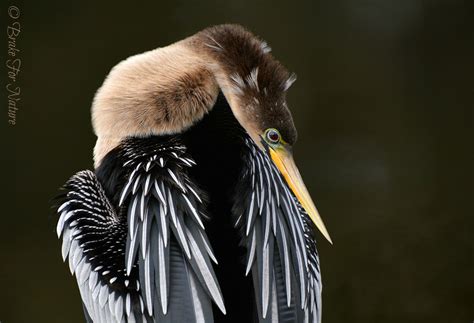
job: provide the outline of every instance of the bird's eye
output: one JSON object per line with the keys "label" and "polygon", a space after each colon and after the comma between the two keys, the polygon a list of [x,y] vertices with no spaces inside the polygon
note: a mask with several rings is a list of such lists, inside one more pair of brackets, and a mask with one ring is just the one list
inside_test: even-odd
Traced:
{"label": "bird's eye", "polygon": [[275,144],[279,143],[281,138],[280,134],[277,130],[273,128],[270,128],[266,130],[266,138],[269,143]]}

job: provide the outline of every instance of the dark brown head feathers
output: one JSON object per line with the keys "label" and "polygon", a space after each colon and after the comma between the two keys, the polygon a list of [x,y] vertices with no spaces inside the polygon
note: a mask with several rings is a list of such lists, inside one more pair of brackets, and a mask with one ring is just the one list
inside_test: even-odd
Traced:
{"label": "dark brown head feathers", "polygon": [[286,91],[295,79],[271,54],[267,44],[239,25],[222,25],[208,28],[190,37],[168,46],[130,57],[114,67],[95,96],[92,111],[94,129],[98,138],[94,152],[96,166],[108,151],[114,148],[125,138],[131,136],[143,136],[178,133],[183,131],[201,119],[213,106],[219,91],[223,92],[236,118],[258,145],[260,140],[259,136],[268,128],[275,128],[279,130],[284,140],[292,145],[296,140],[296,133],[291,114],[286,104]]}
{"label": "dark brown head feathers", "polygon": [[290,74],[284,66],[272,56],[270,47],[265,42],[254,35],[241,26],[228,24],[208,28],[197,34],[194,44],[201,47],[219,63],[234,85],[234,94],[240,97],[241,103],[250,117],[256,120],[260,129],[277,128],[288,143],[292,144],[296,141],[297,133],[289,110],[286,103],[286,91],[296,79],[295,74]]}

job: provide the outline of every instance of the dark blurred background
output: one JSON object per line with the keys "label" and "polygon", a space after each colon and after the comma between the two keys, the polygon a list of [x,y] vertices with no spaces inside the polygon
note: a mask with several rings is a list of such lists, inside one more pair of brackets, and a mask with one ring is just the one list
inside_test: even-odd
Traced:
{"label": "dark blurred background", "polygon": [[[210,25],[228,22],[243,24],[269,42],[276,57],[299,76],[288,97],[299,133],[295,155],[301,171],[334,241],[333,247],[319,237],[319,248],[323,274],[323,322],[472,322],[474,318],[474,196],[473,183],[474,1],[370,0],[266,1],[156,1],[145,4],[78,2],[74,4],[6,0],[1,2],[2,66],[1,74],[2,204],[0,242],[0,319],[2,323],[25,322],[84,322],[76,283],[61,259],[50,202],[59,187],[76,171],[92,167],[92,151],[95,141],[90,122],[90,105],[95,92],[112,66],[128,56],[172,43]],[[7,120],[6,27],[12,21],[6,12],[9,5],[17,5],[21,11],[21,34],[16,41],[22,63],[18,82],[22,91],[16,126],[9,126]]]}

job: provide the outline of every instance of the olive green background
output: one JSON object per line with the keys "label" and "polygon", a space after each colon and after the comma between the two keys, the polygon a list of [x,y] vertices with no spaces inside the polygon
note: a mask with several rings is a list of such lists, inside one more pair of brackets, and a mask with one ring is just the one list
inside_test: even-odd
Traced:
{"label": "olive green background", "polygon": [[[404,0],[357,1],[353,0],[283,1],[153,1],[146,3],[91,2],[57,3],[42,1],[21,2],[1,0],[1,119],[2,203],[0,241],[0,319],[2,323],[25,322],[83,322],[82,310],[76,285],[60,255],[60,246],[55,233],[55,219],[49,201],[68,177],[77,171],[92,167],[92,151],[95,140],[90,123],[90,105],[95,92],[112,66],[128,56],[172,43],[213,24],[232,22],[243,24],[269,42],[276,57],[299,76],[287,98],[300,134],[295,149],[296,160],[334,241],[332,247],[318,235],[323,278],[323,319],[325,323],[346,322],[472,322],[474,318],[474,242],[473,171],[474,19],[473,2]],[[22,91],[16,126],[9,126],[7,121],[6,26],[12,22],[7,13],[8,5],[17,5],[21,11],[21,33],[17,41],[22,61],[19,83]]]}

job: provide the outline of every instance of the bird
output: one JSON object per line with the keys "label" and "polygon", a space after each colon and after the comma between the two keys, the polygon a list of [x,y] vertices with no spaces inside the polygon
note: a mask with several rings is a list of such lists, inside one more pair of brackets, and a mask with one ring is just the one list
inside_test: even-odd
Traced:
{"label": "bird", "polygon": [[273,55],[267,43],[240,25],[226,24],[209,27],[170,45],[129,57],[113,67],[93,99],[91,111],[93,128],[97,139],[93,154],[95,169],[79,171],[65,183],[57,199],[57,235],[62,240],[61,254],[77,281],[86,322],[321,322],[322,304],[322,285],[319,258],[316,246],[316,227],[331,244],[331,239],[296,166],[292,151],[297,138],[297,132],[286,99],[287,92],[296,79]]}

